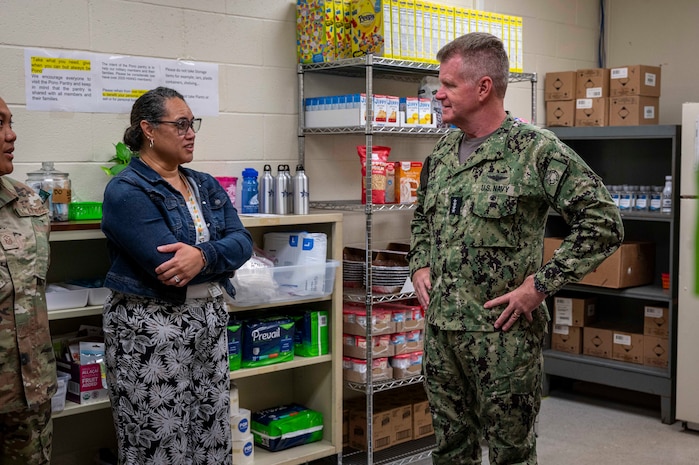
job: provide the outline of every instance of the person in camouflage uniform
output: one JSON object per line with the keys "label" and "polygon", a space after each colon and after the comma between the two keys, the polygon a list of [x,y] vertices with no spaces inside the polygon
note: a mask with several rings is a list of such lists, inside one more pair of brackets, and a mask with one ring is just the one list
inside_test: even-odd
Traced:
{"label": "person in camouflage uniform", "polygon": [[0,465],[25,465],[48,464],[50,460],[52,432],[51,413],[51,398],[57,388],[55,362],[50,337],[45,295],[45,283],[49,259],[49,222],[48,209],[41,198],[28,186],[5,176],[13,171],[13,154],[16,135],[12,128],[12,116],[4,100],[0,98]]}
{"label": "person in camouflage uniform", "polygon": [[[459,37],[438,51],[440,88],[435,97],[442,103],[444,120],[460,128],[443,136],[425,162],[418,194],[418,203],[411,226],[410,267],[416,294],[426,313],[424,370],[437,441],[432,457],[435,464],[481,464],[481,440],[488,441],[490,464],[537,464],[534,426],[541,400],[542,344],[550,316],[543,299],[569,282],[579,280],[618,248],[623,238],[623,227],[618,210],[601,180],[576,153],[547,131],[515,119],[503,109],[508,77],[509,61],[501,40],[487,33],[472,33]],[[551,261],[542,265],[544,230],[550,207],[571,226],[571,231]]]}

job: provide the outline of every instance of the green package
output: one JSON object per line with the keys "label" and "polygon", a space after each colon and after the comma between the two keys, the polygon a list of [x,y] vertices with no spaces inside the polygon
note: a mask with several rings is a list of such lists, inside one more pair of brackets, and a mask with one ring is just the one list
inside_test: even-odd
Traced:
{"label": "green package", "polygon": [[234,371],[240,369],[242,356],[241,349],[242,328],[242,324],[240,321],[230,320],[227,326],[228,351],[229,367],[230,371]]}
{"label": "green package", "polygon": [[251,420],[250,429],[254,437],[254,444],[271,451],[278,451],[304,444],[320,441],[323,437],[323,414],[298,404],[291,404],[253,412]]}
{"label": "green package", "polygon": [[328,354],[329,350],[328,323],[328,311],[307,311],[295,317],[294,353],[299,356],[310,357]]}
{"label": "green package", "polygon": [[295,325],[292,319],[284,317],[261,320],[249,320],[244,322],[242,332],[242,368],[251,368],[289,361],[294,359],[294,335]]}

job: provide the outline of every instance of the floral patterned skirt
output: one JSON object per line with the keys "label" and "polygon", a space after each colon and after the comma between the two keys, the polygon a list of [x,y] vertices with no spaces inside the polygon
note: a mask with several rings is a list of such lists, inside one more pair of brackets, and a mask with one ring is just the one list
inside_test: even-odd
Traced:
{"label": "floral patterned skirt", "polygon": [[188,300],[184,305],[175,305],[156,299],[139,297],[113,292],[104,304],[103,323],[105,336],[107,381],[117,435],[120,465],[164,464],[177,465],[232,464],[229,412],[229,376],[226,329],[228,315],[222,298]]}

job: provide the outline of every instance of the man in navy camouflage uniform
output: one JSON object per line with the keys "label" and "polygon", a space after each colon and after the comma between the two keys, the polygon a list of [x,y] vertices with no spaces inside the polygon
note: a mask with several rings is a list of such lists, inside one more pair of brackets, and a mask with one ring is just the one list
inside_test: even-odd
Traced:
{"label": "man in navy camouflage uniform", "polygon": [[50,336],[45,296],[45,283],[49,259],[49,224],[48,209],[40,196],[29,187],[6,176],[13,171],[14,145],[17,136],[12,129],[11,114],[5,102],[0,97],[0,465],[37,465],[50,463],[52,434],[51,411],[51,398],[56,390],[56,370]]}
{"label": "man in navy camouflage uniform", "polygon": [[[437,443],[432,459],[435,464],[481,464],[481,440],[488,442],[490,464],[537,464],[534,426],[541,401],[542,343],[550,317],[543,299],[566,284],[579,280],[618,248],[623,238],[623,227],[618,210],[601,180],[576,153],[547,131],[514,119],[503,108],[510,64],[501,40],[487,33],[470,33],[455,40],[438,51],[440,88],[435,97],[442,102],[444,121],[460,128],[442,137],[425,163],[418,195],[418,205],[411,226],[411,250],[409,256],[413,282],[420,303],[427,309],[424,366]],[[572,229],[551,261],[542,265],[544,231],[549,208],[557,211]]]}

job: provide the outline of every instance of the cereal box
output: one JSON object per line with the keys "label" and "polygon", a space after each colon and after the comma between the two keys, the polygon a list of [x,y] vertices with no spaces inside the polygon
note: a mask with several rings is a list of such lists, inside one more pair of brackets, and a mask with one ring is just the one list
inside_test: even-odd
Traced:
{"label": "cereal box", "polygon": [[383,4],[386,0],[352,0],[351,8],[351,37],[352,55],[356,57],[372,53],[380,57],[383,53],[384,41]]}
{"label": "cereal box", "polygon": [[422,162],[416,161],[403,161],[394,163],[395,169],[395,200],[399,203],[413,203],[417,201],[417,191],[419,187],[421,168],[422,170]]}
{"label": "cereal box", "polygon": [[333,0],[297,0],[296,19],[297,54],[299,63],[312,63],[332,61],[335,59],[335,30]]}

